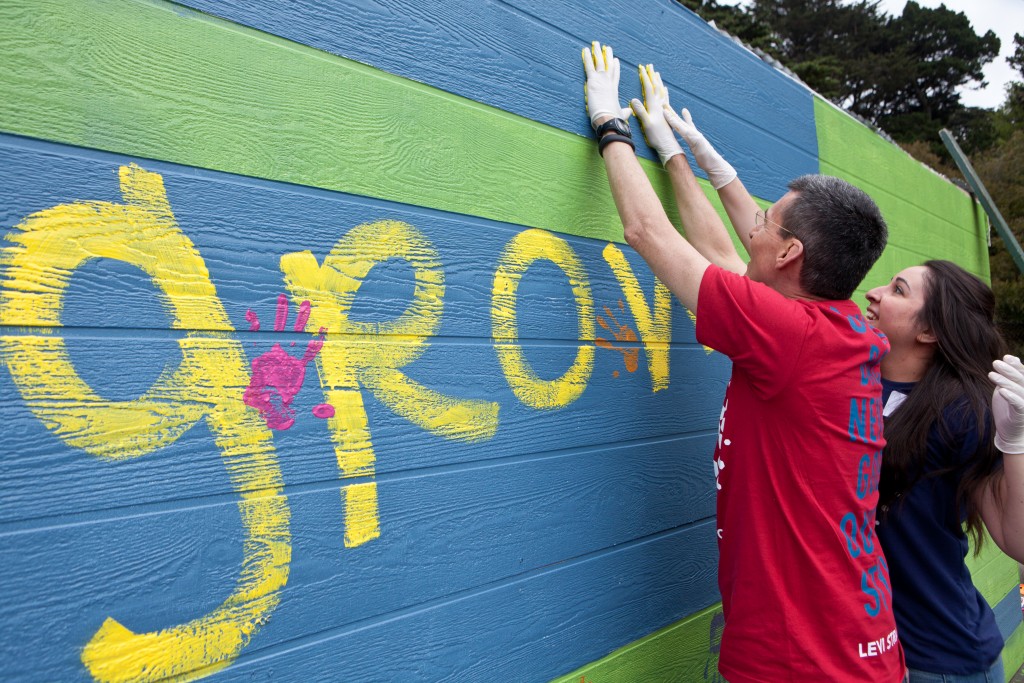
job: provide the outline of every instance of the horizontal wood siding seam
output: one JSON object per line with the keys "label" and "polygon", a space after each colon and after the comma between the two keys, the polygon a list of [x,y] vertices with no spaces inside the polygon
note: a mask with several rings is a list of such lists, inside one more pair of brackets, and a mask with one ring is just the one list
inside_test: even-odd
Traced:
{"label": "horizontal wood siding seam", "polygon": [[[594,141],[348,60],[160,2],[98,0],[84,4],[68,0],[18,1],[0,6],[0,58],[7,68],[0,85],[0,131],[259,178],[317,187],[622,243],[622,230]],[[643,159],[643,164],[671,215],[676,214],[667,175],[658,164]],[[563,97],[573,97],[582,112],[581,77]]]}
{"label": "horizontal wood siding seam", "polygon": [[[391,72],[589,138],[590,132],[582,101],[583,77],[579,51],[593,40],[609,40],[622,63],[621,102],[641,96],[636,66],[653,62],[669,88],[676,108],[687,106],[706,135],[736,167],[748,188],[757,195],[773,200],[785,193],[788,180],[817,169],[817,153],[810,90],[773,68],[672,0],[651,1],[641,7],[619,0],[596,7],[569,1],[426,0],[411,6],[398,0],[369,3],[277,3],[266,0],[186,0],[185,4],[211,14]],[[659,157],[641,141],[639,153],[656,162]],[[615,31],[610,31],[609,16],[615,16]],[[658,32],[647,29],[657,23]]]}

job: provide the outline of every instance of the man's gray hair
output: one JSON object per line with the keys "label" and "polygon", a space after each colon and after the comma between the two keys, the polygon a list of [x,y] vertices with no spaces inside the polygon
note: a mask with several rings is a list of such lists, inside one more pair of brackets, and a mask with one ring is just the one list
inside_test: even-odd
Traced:
{"label": "man's gray hair", "polygon": [[827,300],[849,299],[857,287],[880,256],[887,242],[887,226],[876,203],[863,191],[842,179],[823,175],[804,175],[789,183],[789,189],[797,193],[785,212],[782,224],[804,244],[804,259],[800,284],[808,294]]}

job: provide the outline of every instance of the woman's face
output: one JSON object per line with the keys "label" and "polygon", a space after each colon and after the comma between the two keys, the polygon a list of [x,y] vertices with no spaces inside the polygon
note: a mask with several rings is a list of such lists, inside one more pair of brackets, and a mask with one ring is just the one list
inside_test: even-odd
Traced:
{"label": "woman's face", "polygon": [[912,344],[926,328],[918,319],[926,298],[926,279],[928,272],[927,266],[914,266],[898,272],[888,284],[870,290],[866,295],[869,303],[865,317],[872,326],[882,331],[888,338],[893,347],[904,344]]}

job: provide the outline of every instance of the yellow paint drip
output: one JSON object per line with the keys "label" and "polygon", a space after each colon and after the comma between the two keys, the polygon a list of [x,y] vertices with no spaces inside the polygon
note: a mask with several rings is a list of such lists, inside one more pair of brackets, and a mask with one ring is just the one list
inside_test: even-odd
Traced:
{"label": "yellow paint drip", "polygon": [[344,501],[347,517],[346,529],[344,542],[346,547],[356,547],[380,536],[378,517],[376,483],[370,482],[359,484],[352,484],[343,489]]}
{"label": "yellow paint drip", "polygon": [[[234,590],[216,610],[187,623],[151,633],[136,633],[109,617],[82,650],[82,662],[97,681],[193,680],[229,665],[274,610],[288,577],[291,551],[288,509],[270,432],[242,403],[240,389],[249,383],[241,346],[223,333],[193,334],[179,340],[181,359],[176,367],[166,369],[143,396],[126,402],[101,399],[75,371],[61,336],[6,336],[0,339],[0,352],[26,405],[60,439],[97,457],[116,459],[140,457],[170,444],[205,416],[240,499],[238,506],[245,532],[241,572]],[[13,243],[0,253],[7,275],[0,296],[0,325],[41,327],[44,334],[59,326],[64,294],[73,271],[92,259],[106,258],[132,264],[151,276],[176,329],[232,330],[199,252],[177,226],[160,176],[133,165],[119,169],[123,203],[82,202],[58,206],[30,215],[6,238]]]}
{"label": "yellow paint drip", "polygon": [[[296,301],[310,300],[311,311],[306,330],[346,335],[343,343],[328,339],[317,358],[317,369],[328,402],[335,407],[335,417],[328,420],[341,477],[372,476],[375,458],[360,386],[364,387],[398,415],[428,431],[449,438],[471,441],[489,439],[497,432],[499,407],[496,402],[455,398],[422,386],[400,370],[423,354],[428,347],[427,340],[439,330],[443,310],[444,274],[437,252],[427,238],[409,224],[396,221],[382,221],[355,226],[335,246],[320,265],[310,251],[285,254],[280,262],[286,285]],[[384,322],[361,322],[348,317],[358,290],[373,267],[390,259],[405,259],[414,270],[415,287],[410,304],[398,318]],[[345,545],[352,548],[380,536],[375,484],[345,487]]]}

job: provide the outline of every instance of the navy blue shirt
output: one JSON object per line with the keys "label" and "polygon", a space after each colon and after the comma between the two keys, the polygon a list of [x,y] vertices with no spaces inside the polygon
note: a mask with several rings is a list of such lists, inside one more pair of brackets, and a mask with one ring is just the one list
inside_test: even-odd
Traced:
{"label": "navy blue shirt", "polygon": [[[943,439],[936,424],[929,431],[923,475],[951,466],[956,470],[937,477],[923,476],[884,510],[879,510],[877,534],[888,562],[893,592],[893,606],[899,635],[909,668],[944,674],[970,674],[987,670],[1001,653],[1003,641],[991,609],[973,584],[965,559],[969,549],[968,540],[962,526],[967,514],[956,503],[956,486],[962,466],[972,457],[979,444],[979,428],[973,413],[947,408],[942,417],[950,427],[951,437]],[[907,395],[915,384],[892,382],[883,378],[883,407],[888,405],[894,391]]]}

